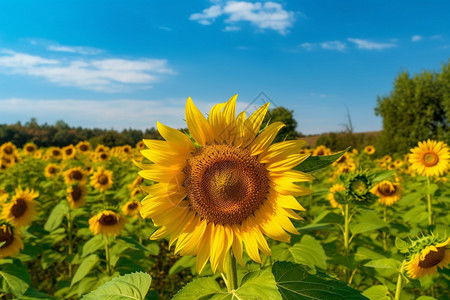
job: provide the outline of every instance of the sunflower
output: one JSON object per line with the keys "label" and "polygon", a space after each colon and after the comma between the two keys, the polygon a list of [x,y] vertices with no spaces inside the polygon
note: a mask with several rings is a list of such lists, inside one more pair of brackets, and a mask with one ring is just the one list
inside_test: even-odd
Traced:
{"label": "sunflower", "polygon": [[132,150],[132,147],[129,145],[125,145],[121,147],[121,150],[123,154],[127,155],[131,154]]}
{"label": "sunflower", "polygon": [[108,152],[100,152],[96,154],[96,159],[94,160],[101,162],[107,161],[108,160],[110,156]]}
{"label": "sunflower", "polygon": [[371,189],[371,193],[372,193],[379,197],[378,200],[379,203],[388,206],[390,206],[396,202],[400,200],[401,194],[401,190],[402,190],[399,183],[391,182],[387,180],[385,180],[377,184]]}
{"label": "sunflower", "polygon": [[15,228],[10,224],[4,221],[5,220],[0,220],[0,244],[4,243],[0,247],[0,259],[11,256],[13,256],[18,253],[20,250],[24,249],[24,245],[21,239],[21,235],[19,230]]}
{"label": "sunflower", "polygon": [[76,153],[76,149],[73,145],[69,145],[67,146],[62,148],[63,158],[67,160],[70,159],[74,158]]}
{"label": "sunflower", "polygon": [[10,202],[3,205],[2,218],[10,222],[15,226],[25,226],[29,224],[33,219],[37,213],[35,209],[37,203],[33,200],[40,195],[32,189],[27,188],[23,191],[20,187],[15,190],[15,194],[12,198]]}
{"label": "sunflower", "polygon": [[86,187],[82,184],[77,184],[79,185],[73,185],[67,188],[66,193],[67,191],[67,199],[70,204],[72,208],[76,209],[84,205],[85,201],[85,198],[87,191]]}
{"label": "sunflower", "polygon": [[55,164],[49,163],[45,168],[44,173],[45,177],[49,178],[57,176],[59,171],[59,166]]}
{"label": "sunflower", "polygon": [[35,157],[33,158],[40,159],[41,159],[43,155],[43,153],[42,149],[35,151],[33,155]]}
{"label": "sunflower", "polygon": [[130,195],[132,199],[133,198],[140,194],[142,191],[139,187],[135,188],[131,191]]}
{"label": "sunflower", "polygon": [[8,142],[3,144],[0,146],[0,156],[7,157],[14,157],[17,153],[17,148],[12,142]]}
{"label": "sunflower", "polygon": [[61,149],[62,148],[56,147],[51,147],[47,150],[47,154],[50,158],[59,160],[60,159],[63,157],[63,153]]}
{"label": "sunflower", "polygon": [[102,145],[98,145],[95,150],[96,153],[105,152],[109,151],[109,148],[106,146]]}
{"label": "sunflower", "polygon": [[73,167],[75,168],[68,169],[68,170],[64,172],[64,179],[66,184],[83,183],[85,183],[87,176],[85,171],[80,167]]}
{"label": "sunflower", "polygon": [[27,155],[33,155],[36,150],[37,150],[37,146],[35,144],[31,143],[26,143],[23,147],[23,152]]}
{"label": "sunflower", "polygon": [[389,155],[385,155],[381,160],[387,163],[390,163],[392,161],[392,157]]}
{"label": "sunflower", "polygon": [[113,183],[113,172],[109,170],[106,170],[102,167],[98,167],[96,172],[92,174],[90,184],[95,188],[103,192],[111,187]]}
{"label": "sunflower", "polygon": [[89,142],[85,141],[81,141],[77,143],[76,148],[79,153],[84,154],[88,153],[92,148],[91,144]]}
{"label": "sunflower", "polygon": [[447,170],[449,168],[450,154],[448,146],[442,141],[438,142],[429,139],[426,141],[418,143],[418,147],[412,149],[409,157],[409,161],[412,165],[411,164],[412,169],[420,175],[425,176],[438,176],[444,174]]}
{"label": "sunflower", "polygon": [[439,242],[435,236],[426,236],[413,244],[413,252],[405,264],[405,268],[407,271],[409,277],[413,279],[420,278],[426,275],[432,275],[437,273],[437,268],[441,268],[447,267],[450,263],[450,249],[448,249],[448,245],[450,242],[450,237],[445,240],[446,241]]}
{"label": "sunflower", "polygon": [[305,142],[297,140],[285,141],[271,145],[277,133],[285,125],[279,121],[269,125],[257,136],[269,105],[265,104],[246,119],[244,111],[235,117],[236,95],[227,102],[214,105],[207,120],[188,97],[186,108],[186,118],[187,126],[194,142],[186,135],[179,131],[157,123],[158,131],[165,140],[143,140],[148,148],[140,152],[154,164],[145,164],[135,163],[142,169],[139,173],[143,178],[159,182],[151,186],[141,188],[149,194],[142,200],[141,217],[152,218],[156,226],[161,226],[150,238],[157,239],[170,235],[170,244],[176,243],[175,252],[184,255],[197,255],[197,271],[200,273],[209,259],[213,271],[224,269],[225,258],[230,249],[238,262],[242,265],[243,243],[250,258],[261,264],[259,249],[267,255],[272,254],[264,235],[280,241],[289,242],[290,236],[287,232],[298,234],[290,219],[301,219],[292,209],[305,210],[293,196],[308,195],[311,191],[293,182],[312,181],[313,176],[291,169],[306,159],[309,155],[299,153]]}
{"label": "sunflower", "polygon": [[135,189],[135,188],[140,186],[143,183],[144,179],[140,176],[138,175],[133,182],[129,185],[128,184],[128,189]]}
{"label": "sunflower", "polygon": [[95,215],[89,219],[89,229],[95,234],[111,235],[115,236],[119,235],[125,224],[127,220],[124,216],[115,212],[111,210],[105,210]]}
{"label": "sunflower", "polygon": [[136,145],[136,149],[141,150],[145,149],[145,145],[143,141],[139,141]]}
{"label": "sunflower", "polygon": [[122,208],[122,212],[127,216],[134,217],[139,217],[139,211],[142,206],[140,202],[131,200],[132,201],[127,202]]}
{"label": "sunflower", "polygon": [[345,191],[345,187],[341,184],[335,184],[329,189],[330,193],[328,195],[328,199],[330,203],[330,205],[334,208],[338,207],[342,209],[342,205],[336,201],[335,194],[339,191]]}
{"label": "sunflower", "polygon": [[325,146],[323,145],[321,145],[315,148],[312,154],[314,156],[324,156],[329,155],[331,154],[331,150]]}
{"label": "sunflower", "polygon": [[401,159],[396,159],[394,162],[395,167],[398,169],[402,167],[404,163]]}
{"label": "sunflower", "polygon": [[375,153],[375,149],[374,146],[370,145],[368,147],[367,145],[364,149],[364,152],[369,155],[373,155]]}

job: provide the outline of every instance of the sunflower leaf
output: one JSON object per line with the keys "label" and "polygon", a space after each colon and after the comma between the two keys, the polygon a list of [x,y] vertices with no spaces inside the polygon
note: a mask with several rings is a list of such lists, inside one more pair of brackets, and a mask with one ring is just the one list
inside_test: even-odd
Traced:
{"label": "sunflower leaf", "polygon": [[245,275],[242,280],[241,286],[234,292],[235,297],[230,299],[272,299],[276,300],[278,299],[282,299],[277,287],[274,276],[271,272],[267,270],[259,271],[250,272]]}
{"label": "sunflower leaf", "polygon": [[376,268],[381,269],[392,269],[398,271],[400,270],[401,266],[401,262],[397,260],[389,258],[385,258],[381,259],[378,259],[372,260],[364,265],[364,266]]}
{"label": "sunflower leaf", "polygon": [[348,148],[338,153],[326,156],[310,156],[304,161],[296,167],[294,169],[302,172],[309,173],[314,172],[329,166],[330,165],[337,160],[343,155],[351,148],[349,146]]}
{"label": "sunflower leaf", "polygon": [[54,230],[60,226],[66,213],[68,212],[69,208],[67,204],[67,201],[63,200],[57,205],[54,208],[50,214],[44,226],[44,229],[49,232],[53,231]]}
{"label": "sunflower leaf", "polygon": [[72,286],[84,278],[92,269],[97,263],[99,260],[98,256],[94,254],[91,254],[91,255],[85,258],[80,265],[77,270],[73,277],[71,282],[71,286]]}
{"label": "sunflower leaf", "polygon": [[173,300],[180,300],[201,299],[209,299],[215,295],[220,294],[226,297],[227,293],[222,291],[218,283],[211,277],[204,277],[195,279],[189,283],[179,291],[173,298]]}
{"label": "sunflower leaf", "polygon": [[312,268],[317,267],[322,269],[326,269],[326,255],[320,243],[310,235],[304,235],[301,240],[301,241],[297,243],[292,247],[289,250],[294,258],[295,262],[302,264],[307,265]]}
{"label": "sunflower leaf", "polygon": [[272,270],[275,278],[276,283],[283,299],[291,300],[331,299],[329,300],[347,300],[368,299],[358,291],[346,285],[345,283],[330,277],[324,273],[320,272],[313,274],[308,273],[307,269],[300,265],[290,262],[276,262],[273,266]]}
{"label": "sunflower leaf", "polygon": [[372,286],[365,290],[362,294],[372,300],[389,300],[391,299],[388,295],[387,297],[388,289],[386,286],[382,285],[374,285],[376,286]]}
{"label": "sunflower leaf", "polygon": [[150,287],[151,281],[151,276],[146,273],[142,272],[137,272],[114,278],[101,286],[95,290],[84,296],[82,299],[87,300],[114,300],[127,299],[144,300],[147,293]]}
{"label": "sunflower leaf", "polygon": [[24,266],[16,260],[12,263],[2,264],[0,272],[1,284],[0,286],[2,291],[10,292],[17,297],[20,298],[27,290],[31,281],[30,276]]}

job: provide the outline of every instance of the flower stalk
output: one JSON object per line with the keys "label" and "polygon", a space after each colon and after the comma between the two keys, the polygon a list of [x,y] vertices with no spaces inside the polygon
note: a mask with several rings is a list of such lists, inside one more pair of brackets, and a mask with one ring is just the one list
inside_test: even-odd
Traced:
{"label": "flower stalk", "polygon": [[228,291],[238,290],[237,268],[237,265],[236,260],[231,250],[229,251],[228,252],[228,262],[227,275],[227,285]]}
{"label": "flower stalk", "polygon": [[110,277],[112,275],[111,271],[110,258],[110,240],[108,235],[104,235],[105,239],[105,250],[106,268],[107,273]]}
{"label": "flower stalk", "polygon": [[428,225],[433,225],[432,214],[432,206],[430,190],[430,179],[428,175],[427,177],[427,194],[428,212]]}
{"label": "flower stalk", "polygon": [[394,300],[400,300],[401,291],[402,289],[402,281],[404,265],[404,261],[403,260],[398,276],[397,283],[396,287],[395,296]]}

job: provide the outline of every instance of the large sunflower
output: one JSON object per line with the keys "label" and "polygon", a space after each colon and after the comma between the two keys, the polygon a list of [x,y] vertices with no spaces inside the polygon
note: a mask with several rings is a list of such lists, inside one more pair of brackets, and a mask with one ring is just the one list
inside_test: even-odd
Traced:
{"label": "large sunflower", "polygon": [[79,184],[77,185],[73,185],[67,188],[66,192],[67,194],[67,199],[70,204],[72,208],[76,209],[84,205],[85,201],[85,197],[87,193],[87,189],[83,184]]}
{"label": "large sunflower", "polygon": [[113,183],[113,172],[109,170],[106,170],[102,167],[98,167],[96,172],[92,174],[90,184],[95,188],[103,192],[111,187]]}
{"label": "large sunflower", "polygon": [[20,232],[19,230],[14,228],[13,226],[2,220],[0,222],[0,244],[3,243],[0,247],[0,259],[11,256],[13,256],[19,252],[19,251],[25,247],[21,239]]}
{"label": "large sunflower", "polygon": [[387,180],[385,180],[377,184],[371,189],[371,193],[372,193],[379,197],[378,200],[379,203],[388,206],[390,206],[396,202],[400,200],[401,194],[401,188],[399,183],[391,182]]}
{"label": "large sunflower", "polygon": [[68,169],[68,170],[64,172],[64,180],[66,184],[85,183],[87,178],[87,175],[85,170],[84,170],[80,167],[73,167],[75,168]]}
{"label": "large sunflower", "polygon": [[115,212],[111,210],[105,210],[95,215],[89,219],[89,229],[95,234],[100,234],[116,236],[119,235],[124,226],[127,221],[124,216]]}
{"label": "large sunflower", "polygon": [[17,153],[17,148],[12,142],[8,142],[3,144],[0,146],[0,156],[14,157]]}
{"label": "large sunflower", "polygon": [[3,218],[10,222],[15,226],[25,226],[29,224],[33,219],[37,213],[35,208],[37,204],[34,200],[40,194],[32,189],[27,188],[23,191],[20,187],[15,190],[15,194],[12,198],[10,202],[3,205],[2,214],[2,218]]}
{"label": "large sunflower", "polygon": [[405,268],[408,272],[408,276],[413,279],[420,278],[426,275],[432,275],[437,273],[437,267],[442,268],[447,267],[450,263],[450,251],[447,247],[450,242],[450,237],[446,240],[442,242],[438,242],[435,237],[425,237],[416,245],[413,253],[405,264]]}
{"label": "large sunflower", "polygon": [[411,164],[411,168],[420,175],[425,176],[438,176],[444,174],[449,167],[450,155],[449,148],[443,141],[437,142],[429,139],[426,141],[418,143],[418,147],[412,148],[409,157],[409,161],[412,165]]}
{"label": "large sunflower", "polygon": [[159,183],[143,188],[148,194],[142,202],[141,215],[145,218],[152,218],[156,226],[161,226],[150,238],[157,239],[170,235],[170,244],[176,243],[175,252],[184,255],[197,255],[197,272],[202,270],[209,259],[213,271],[224,269],[225,258],[230,249],[239,263],[243,265],[243,242],[250,258],[257,262],[261,262],[259,250],[268,255],[272,253],[263,234],[277,240],[288,242],[291,238],[287,232],[298,234],[290,219],[301,219],[292,209],[304,210],[294,197],[309,194],[309,190],[293,183],[313,180],[312,176],[292,169],[307,158],[309,154],[299,154],[304,142],[299,140],[285,141],[271,145],[277,133],[285,125],[280,122],[271,124],[258,134],[269,104],[264,105],[246,119],[244,111],[235,117],[236,95],[227,102],[214,105],[207,120],[188,97],[186,108],[186,118],[187,126],[194,142],[184,133],[158,123],[156,128],[165,140],[143,140],[148,148],[140,152],[154,164],[136,164],[144,170],[138,172],[142,177]]}

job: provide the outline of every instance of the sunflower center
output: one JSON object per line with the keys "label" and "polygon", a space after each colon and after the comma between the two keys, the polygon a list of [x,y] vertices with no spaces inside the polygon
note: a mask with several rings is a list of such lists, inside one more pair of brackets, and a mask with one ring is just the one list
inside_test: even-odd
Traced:
{"label": "sunflower center", "polygon": [[84,152],[88,150],[88,146],[84,144],[82,145],[81,145],[79,149]]}
{"label": "sunflower center", "polygon": [[71,155],[73,152],[73,150],[69,148],[70,149],[66,149],[65,151],[66,155]]}
{"label": "sunflower center", "polygon": [[9,146],[8,146],[4,148],[4,152],[9,155],[13,153],[13,148]]}
{"label": "sunflower center", "polygon": [[14,204],[11,209],[11,213],[15,218],[19,218],[24,215],[27,209],[27,204],[25,200],[21,198],[17,198],[19,199],[16,199]]}
{"label": "sunflower center", "polygon": [[378,188],[379,193],[384,196],[389,196],[395,194],[396,190],[395,186],[389,183],[381,183],[379,187]]}
{"label": "sunflower center", "polygon": [[439,161],[439,157],[436,153],[432,152],[426,152],[423,158],[423,162],[426,167],[431,167],[436,165]]}
{"label": "sunflower center", "polygon": [[53,156],[57,157],[61,155],[60,151],[57,150],[53,150],[52,152]]}
{"label": "sunflower center", "polygon": [[26,150],[28,151],[26,152],[33,152],[34,151],[34,147],[32,146],[27,146]]}
{"label": "sunflower center", "polygon": [[102,155],[101,153],[100,157],[102,160],[106,160],[108,157],[108,155],[106,153],[102,152]]}
{"label": "sunflower center", "polygon": [[133,202],[128,205],[128,209],[133,210],[137,208],[138,207],[138,203],[137,202]]}
{"label": "sunflower center", "polygon": [[48,171],[51,175],[52,174],[56,172],[56,168],[52,167],[49,167]]}
{"label": "sunflower center", "polygon": [[83,177],[82,171],[81,173],[79,170],[75,170],[71,172],[70,177],[75,180],[78,181],[80,181]]}
{"label": "sunflower center", "polygon": [[434,251],[430,251],[425,257],[424,260],[419,259],[419,264],[418,262],[419,267],[424,268],[430,268],[437,265],[438,264],[444,259],[445,255],[445,247],[437,247],[438,252]]}
{"label": "sunflower center", "polygon": [[367,188],[367,186],[365,182],[361,180],[357,180],[353,182],[352,182],[350,186],[350,189],[355,192],[359,194],[364,194]]}
{"label": "sunflower center", "polygon": [[107,176],[103,174],[99,176],[98,179],[98,183],[100,183],[102,185],[106,185],[108,182],[109,181],[108,176]]}
{"label": "sunflower center", "polygon": [[99,223],[103,225],[110,226],[114,225],[118,223],[118,221],[116,217],[112,215],[105,215],[103,214],[100,219],[99,222]]}
{"label": "sunflower center", "polygon": [[225,145],[211,145],[201,148],[193,157],[188,160],[188,164],[184,171],[186,175],[185,185],[190,206],[197,214],[208,221],[218,224],[240,224],[257,210],[266,199],[269,189],[268,172],[256,157],[250,155],[248,150]]}
{"label": "sunflower center", "polygon": [[75,202],[79,201],[82,197],[82,189],[78,186],[73,186],[72,189],[71,196],[74,202]]}
{"label": "sunflower center", "polygon": [[5,248],[7,247],[13,242],[14,238],[10,228],[6,227],[7,226],[2,226],[0,229],[0,243],[5,242],[0,248]]}

